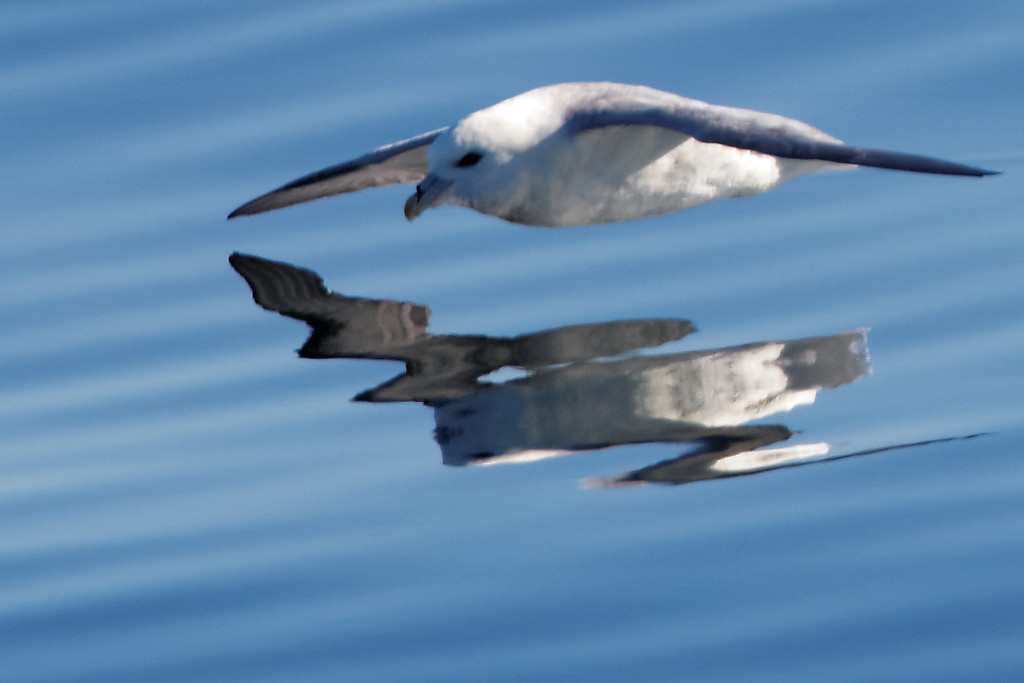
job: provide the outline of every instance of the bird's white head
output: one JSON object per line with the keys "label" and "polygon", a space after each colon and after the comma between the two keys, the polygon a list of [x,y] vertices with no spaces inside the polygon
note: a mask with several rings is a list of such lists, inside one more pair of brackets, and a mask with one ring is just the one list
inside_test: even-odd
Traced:
{"label": "bird's white head", "polygon": [[530,189],[527,179],[537,182],[536,174],[523,174],[524,168],[530,166],[532,152],[563,125],[565,117],[559,106],[560,102],[547,87],[527,92],[471,114],[438,136],[428,150],[429,172],[405,205],[405,215],[411,220],[428,208],[444,205],[462,206],[515,221],[518,211]]}

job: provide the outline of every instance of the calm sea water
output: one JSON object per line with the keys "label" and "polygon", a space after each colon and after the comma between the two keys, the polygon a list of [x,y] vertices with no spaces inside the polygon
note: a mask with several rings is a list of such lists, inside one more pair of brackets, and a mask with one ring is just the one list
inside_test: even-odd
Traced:
{"label": "calm sea water", "polygon": [[[1024,9],[1019,3],[750,1],[666,2],[203,2],[7,2],[0,10],[0,111],[6,132],[0,163],[0,678],[13,681],[682,680],[720,681],[1012,680],[1024,675],[1024,297],[1022,209]],[[408,187],[386,188],[226,223],[231,208],[289,179],[443,124],[530,87],[574,79],[642,83],[709,101],[790,115],[858,144],[940,156],[1005,172],[984,181],[861,170],[806,177],[767,194],[632,223],[556,231],[518,227],[460,209],[433,210],[409,225],[400,212]],[[327,321],[346,325],[320,359],[297,358],[307,325],[262,311],[228,255],[252,254],[270,292],[292,291],[278,311],[322,296],[315,277],[344,298]]]}

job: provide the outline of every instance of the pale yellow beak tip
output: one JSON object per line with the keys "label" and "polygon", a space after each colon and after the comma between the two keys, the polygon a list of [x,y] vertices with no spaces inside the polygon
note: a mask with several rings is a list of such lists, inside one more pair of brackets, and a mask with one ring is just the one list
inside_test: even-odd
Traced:
{"label": "pale yellow beak tip", "polygon": [[423,209],[420,205],[415,194],[407,199],[404,206],[404,214],[407,220],[411,221],[421,214]]}

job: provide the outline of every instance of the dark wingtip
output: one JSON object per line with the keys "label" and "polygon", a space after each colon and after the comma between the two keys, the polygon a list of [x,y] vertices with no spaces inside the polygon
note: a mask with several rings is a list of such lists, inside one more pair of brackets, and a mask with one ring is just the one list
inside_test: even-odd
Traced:
{"label": "dark wingtip", "polygon": [[[228,219],[243,216],[259,214],[327,197],[335,193],[316,188],[316,183],[322,179],[326,172],[323,171],[304,177],[273,190],[253,199],[237,208],[228,215]],[[332,171],[337,167],[333,167],[327,171]]]}
{"label": "dark wingtip", "polygon": [[251,206],[253,202],[248,202],[240,206],[232,211],[227,217],[228,220],[241,216],[251,215],[258,212],[252,210]]}
{"label": "dark wingtip", "polygon": [[241,216],[246,216],[261,213],[270,210],[270,208],[261,208],[261,201],[267,196],[265,195],[239,206],[228,215],[228,220]]}
{"label": "dark wingtip", "polygon": [[995,171],[971,166],[961,165],[954,165],[956,170],[949,173],[949,174],[981,177],[999,175],[1003,172],[999,171]]}

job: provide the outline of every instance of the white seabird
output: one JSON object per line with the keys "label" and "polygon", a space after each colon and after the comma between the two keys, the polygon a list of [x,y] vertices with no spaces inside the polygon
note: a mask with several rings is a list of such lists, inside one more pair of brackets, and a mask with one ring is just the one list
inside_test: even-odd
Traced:
{"label": "white seabird", "polygon": [[630,220],[683,210],[715,199],[753,195],[804,174],[828,168],[856,165],[935,174],[985,176],[996,172],[932,158],[851,146],[805,123],[777,115],[705,103],[643,86],[612,83],[564,83],[534,89],[473,113],[456,124],[376,149],[357,159],[312,173],[248,202],[228,217],[260,213],[328,196],[397,183],[419,183],[404,207],[410,221],[428,208],[444,205],[463,206],[519,224],[553,227],[576,226]]}

